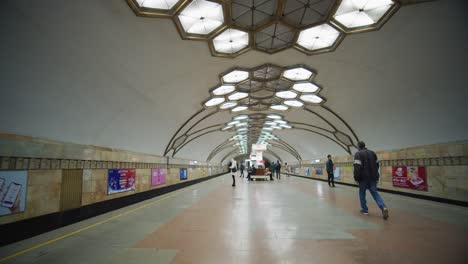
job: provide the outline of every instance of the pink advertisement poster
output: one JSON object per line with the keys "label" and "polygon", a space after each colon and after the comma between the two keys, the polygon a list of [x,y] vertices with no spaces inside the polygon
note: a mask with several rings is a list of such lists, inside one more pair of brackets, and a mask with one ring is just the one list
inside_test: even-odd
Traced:
{"label": "pink advertisement poster", "polygon": [[428,191],[426,172],[425,167],[411,166],[392,166],[393,186],[397,187],[410,189],[424,191]]}
{"label": "pink advertisement poster", "polygon": [[167,172],[165,168],[155,168],[151,170],[151,184],[152,186],[161,185],[166,183],[166,178]]}

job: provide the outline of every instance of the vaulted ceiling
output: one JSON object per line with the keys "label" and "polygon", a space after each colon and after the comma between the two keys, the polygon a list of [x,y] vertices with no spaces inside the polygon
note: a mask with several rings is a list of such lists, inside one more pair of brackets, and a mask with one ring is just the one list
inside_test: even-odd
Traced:
{"label": "vaulted ceiling", "polygon": [[[70,1],[47,0],[35,1],[4,1],[0,10],[0,59],[0,132],[39,137],[77,143],[125,149],[142,152],[201,160],[221,161],[225,157],[239,155],[238,146],[216,149],[238,133],[235,127],[222,130],[235,116],[277,113],[293,127],[270,132],[279,140],[270,139],[272,153],[266,155],[273,159],[279,157],[283,160],[314,159],[328,154],[343,155],[353,151],[357,138],[364,140],[374,150],[384,150],[467,139],[468,124],[467,120],[468,76],[466,44],[468,40],[467,19],[464,14],[467,4],[462,0],[429,1],[405,1],[419,4],[404,5],[377,31],[346,35],[335,51],[308,56],[297,49],[287,49],[273,54],[252,50],[232,58],[212,56],[207,42],[182,40],[171,19],[137,16],[125,0],[114,1],[94,0]],[[324,102],[297,107],[290,106],[288,112],[271,109],[271,105],[286,103],[276,94],[286,89],[247,91],[251,103],[257,97],[268,96],[272,103],[261,109],[250,108],[239,112],[232,112],[233,106],[220,110],[218,105],[208,107],[205,103],[216,95],[213,90],[224,83],[222,76],[234,69],[245,69],[252,72],[263,65],[271,65],[283,69],[293,68],[299,65],[313,72],[313,77],[307,80],[320,88],[316,93]],[[193,139],[175,153],[173,141],[185,134],[189,134],[190,123],[209,111],[217,111],[195,125],[191,131],[216,128],[213,132]],[[249,132],[260,131],[268,120],[265,116],[259,125],[247,125]],[[303,80],[290,80],[289,90],[296,93],[299,101],[302,93],[292,87]],[[229,94],[221,95],[227,101],[236,101],[238,105],[245,104]],[[250,133],[250,144],[259,141],[260,133]],[[276,79],[288,79],[283,74]],[[346,135],[352,140],[346,145]]]}

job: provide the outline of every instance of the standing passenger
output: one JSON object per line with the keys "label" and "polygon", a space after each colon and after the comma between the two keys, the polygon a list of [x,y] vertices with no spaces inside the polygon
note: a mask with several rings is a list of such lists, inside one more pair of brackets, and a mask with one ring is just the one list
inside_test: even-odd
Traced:
{"label": "standing passenger", "polygon": [[355,153],[354,160],[354,178],[359,184],[359,193],[361,208],[361,213],[368,216],[368,209],[366,201],[366,190],[368,189],[379,207],[382,211],[383,219],[388,219],[389,215],[388,210],[383,200],[377,191],[377,187],[376,187],[379,176],[378,171],[379,167],[377,155],[372,151],[367,149],[364,142],[360,141],[359,140],[358,145],[359,151]]}
{"label": "standing passenger", "polygon": [[237,170],[237,162],[233,159],[231,159],[230,166],[230,168],[229,166],[232,176],[232,181],[233,179],[232,187],[235,187],[236,186],[235,181],[235,174]]}
{"label": "standing passenger", "polygon": [[244,177],[244,173],[245,167],[244,163],[241,163],[240,168],[240,177],[243,178]]}
{"label": "standing passenger", "polygon": [[335,187],[334,180],[334,176],[333,169],[334,165],[330,155],[327,156],[328,159],[326,163],[326,168],[328,176],[328,185],[331,187]]}
{"label": "standing passenger", "polygon": [[278,159],[275,167],[277,180],[278,179],[280,179],[280,175],[281,165]]}

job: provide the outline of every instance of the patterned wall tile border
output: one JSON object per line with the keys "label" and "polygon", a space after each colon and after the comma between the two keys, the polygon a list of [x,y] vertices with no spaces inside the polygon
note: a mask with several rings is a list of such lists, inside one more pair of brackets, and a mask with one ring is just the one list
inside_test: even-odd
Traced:
{"label": "patterned wall tile border", "polygon": [[65,169],[101,169],[124,168],[147,169],[163,167],[164,168],[220,168],[220,166],[206,165],[173,164],[157,163],[126,162],[107,161],[87,160],[50,159],[38,158],[10,157],[6,157],[2,156],[0,159],[0,170],[42,170]]}

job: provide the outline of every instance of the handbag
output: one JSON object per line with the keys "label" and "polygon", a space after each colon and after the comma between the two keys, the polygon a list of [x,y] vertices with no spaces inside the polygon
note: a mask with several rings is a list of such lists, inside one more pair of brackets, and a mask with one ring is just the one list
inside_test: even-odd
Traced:
{"label": "handbag", "polygon": [[236,172],[237,170],[235,167],[231,169],[232,172]]}

